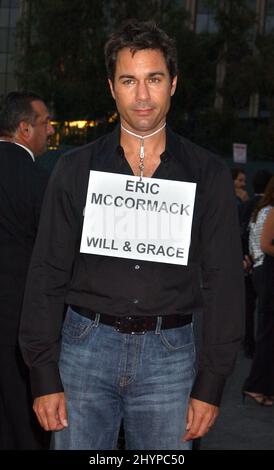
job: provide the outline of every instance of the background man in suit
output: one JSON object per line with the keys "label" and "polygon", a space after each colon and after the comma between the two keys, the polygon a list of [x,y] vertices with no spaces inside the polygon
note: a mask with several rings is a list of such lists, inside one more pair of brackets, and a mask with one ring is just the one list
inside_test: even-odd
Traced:
{"label": "background man in suit", "polygon": [[28,386],[28,373],[20,354],[17,343],[19,320],[23,297],[25,280],[37,228],[42,197],[47,183],[47,174],[35,164],[34,157],[46,151],[48,137],[54,133],[53,127],[50,123],[48,110],[41,97],[31,92],[22,91],[9,93],[4,99],[0,111],[0,372],[0,449],[39,449],[47,447],[48,437],[39,427],[32,410],[31,401]]}

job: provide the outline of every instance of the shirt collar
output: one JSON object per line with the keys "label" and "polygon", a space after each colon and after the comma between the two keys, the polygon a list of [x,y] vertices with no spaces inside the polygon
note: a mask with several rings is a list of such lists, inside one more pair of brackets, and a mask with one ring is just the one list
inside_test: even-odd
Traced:
{"label": "shirt collar", "polygon": [[35,161],[35,158],[33,153],[30,149],[23,145],[16,142],[14,142],[15,144],[25,149],[30,155],[33,161]]}
{"label": "shirt collar", "polygon": [[35,158],[33,153],[30,149],[23,145],[16,142],[10,141],[11,140],[0,139],[0,142],[5,142],[12,143],[19,146],[23,148],[28,152],[31,157],[34,162],[35,160]]}

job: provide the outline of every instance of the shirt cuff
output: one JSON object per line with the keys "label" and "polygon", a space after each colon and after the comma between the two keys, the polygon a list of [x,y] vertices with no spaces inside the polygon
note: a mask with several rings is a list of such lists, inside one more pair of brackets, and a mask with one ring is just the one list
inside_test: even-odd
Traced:
{"label": "shirt cuff", "polygon": [[57,364],[49,364],[42,367],[36,368],[31,368],[30,373],[31,390],[33,398],[50,394],[55,393],[63,392],[63,387],[58,368]]}
{"label": "shirt cuff", "polygon": [[220,406],[221,400],[226,379],[222,376],[218,376],[210,371],[208,370],[203,370],[198,372],[191,393],[191,398],[194,398],[216,406]]}

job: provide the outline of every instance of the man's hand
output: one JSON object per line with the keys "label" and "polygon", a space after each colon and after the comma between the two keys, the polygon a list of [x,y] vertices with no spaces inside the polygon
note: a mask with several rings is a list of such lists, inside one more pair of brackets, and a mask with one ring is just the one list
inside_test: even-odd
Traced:
{"label": "man's hand", "polygon": [[58,431],[63,429],[68,426],[66,404],[64,393],[60,392],[61,393],[56,393],[42,396],[35,398],[33,408],[35,412],[39,422],[42,428],[47,431]]}
{"label": "man's hand", "polygon": [[195,439],[201,437],[207,433],[214,423],[219,413],[219,409],[218,407],[202,401],[192,398],[191,397],[189,404],[187,419],[186,433],[183,437],[183,441],[187,441]]}
{"label": "man's hand", "polygon": [[245,255],[243,261],[243,268],[245,272],[246,273],[248,274],[252,267],[252,262],[249,256],[247,255]]}

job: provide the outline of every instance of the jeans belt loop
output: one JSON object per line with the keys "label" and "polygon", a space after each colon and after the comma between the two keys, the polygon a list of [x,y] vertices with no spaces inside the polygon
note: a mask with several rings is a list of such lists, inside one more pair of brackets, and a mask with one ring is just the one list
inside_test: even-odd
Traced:
{"label": "jeans belt loop", "polygon": [[157,321],[155,333],[157,335],[159,335],[161,330],[162,320],[162,316],[157,316]]}
{"label": "jeans belt loop", "polygon": [[100,320],[100,313],[96,313],[96,315],[94,321],[94,327],[97,328],[99,324]]}

